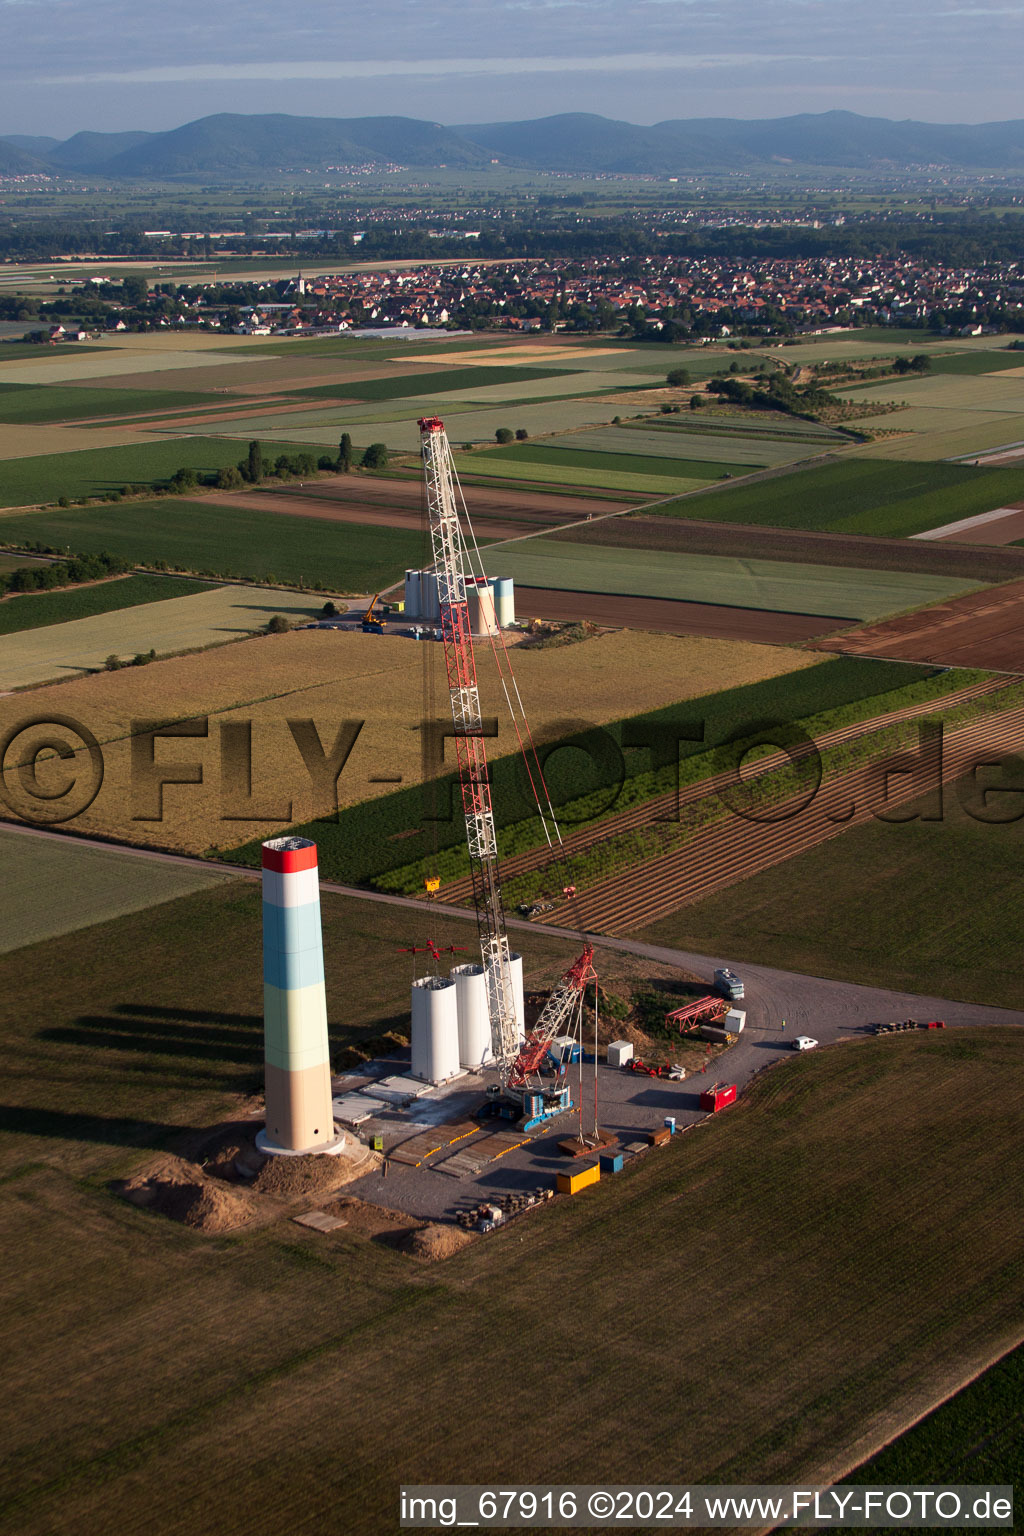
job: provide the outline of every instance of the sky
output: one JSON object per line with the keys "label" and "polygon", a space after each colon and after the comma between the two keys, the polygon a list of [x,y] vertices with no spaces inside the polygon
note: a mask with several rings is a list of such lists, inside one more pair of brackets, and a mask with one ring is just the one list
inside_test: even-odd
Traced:
{"label": "sky", "polygon": [[305,0],[293,6],[262,0],[180,0],[174,5],[141,5],[131,0],[0,0],[0,132],[65,136],[80,130],[166,129],[217,111],[349,117],[398,114],[452,124],[531,118],[566,111],[595,112],[637,123],[705,116],[753,118],[842,109],[874,116],[942,122],[982,122],[1024,117],[1024,0],[559,0]]}

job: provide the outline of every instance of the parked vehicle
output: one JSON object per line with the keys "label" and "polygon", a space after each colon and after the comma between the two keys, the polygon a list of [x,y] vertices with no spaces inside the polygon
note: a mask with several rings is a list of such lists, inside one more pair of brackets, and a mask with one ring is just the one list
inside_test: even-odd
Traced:
{"label": "parked vehicle", "polygon": [[717,991],[732,1002],[743,1000],[744,996],[744,984],[737,974],[727,967],[715,969],[714,976],[714,985]]}
{"label": "parked vehicle", "polygon": [[798,1051],[803,1051],[814,1048],[818,1045],[818,1041],[811,1037],[801,1035],[794,1038],[792,1044],[792,1048]]}

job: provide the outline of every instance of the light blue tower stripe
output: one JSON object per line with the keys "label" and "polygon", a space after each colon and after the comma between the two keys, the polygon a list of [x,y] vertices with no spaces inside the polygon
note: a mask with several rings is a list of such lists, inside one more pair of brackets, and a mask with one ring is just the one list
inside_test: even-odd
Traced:
{"label": "light blue tower stripe", "polygon": [[324,983],[324,973],[322,949],[318,944],[315,948],[282,952],[268,949],[264,951],[263,979],[265,983],[284,991],[302,989]]}
{"label": "light blue tower stripe", "polygon": [[290,908],[263,903],[264,946],[282,954],[302,951],[322,947],[319,900]]}

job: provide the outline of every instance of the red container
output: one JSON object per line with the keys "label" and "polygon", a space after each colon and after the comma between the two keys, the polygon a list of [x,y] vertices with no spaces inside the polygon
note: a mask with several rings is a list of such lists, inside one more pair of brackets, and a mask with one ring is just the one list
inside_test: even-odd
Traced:
{"label": "red container", "polygon": [[943,1029],[947,1027],[944,1021],[935,1020],[935,1021],[928,1021],[925,1027],[928,1029]]}
{"label": "red container", "polygon": [[702,1109],[715,1113],[734,1102],[737,1097],[737,1084],[715,1083],[701,1093],[699,1102]]}

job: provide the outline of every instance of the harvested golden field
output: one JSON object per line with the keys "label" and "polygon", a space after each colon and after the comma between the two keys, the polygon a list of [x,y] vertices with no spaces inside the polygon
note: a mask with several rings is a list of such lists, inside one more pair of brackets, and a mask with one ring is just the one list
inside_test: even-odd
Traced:
{"label": "harvested golden field", "polygon": [[[300,631],[58,685],[0,699],[0,730],[5,738],[24,724],[64,716],[88,729],[99,745],[105,771],[93,803],[64,823],[72,830],[193,852],[239,844],[333,809],[333,773],[326,767],[345,722],[363,722],[338,781],[338,803],[350,804],[420,781],[426,673],[433,672],[435,687],[427,714],[448,719],[444,661],[439,646],[354,632]],[[536,734],[557,735],[815,664],[819,659],[774,646],[621,631],[567,647],[520,651],[514,657],[520,691]],[[15,773],[30,748],[55,734],[38,728],[9,750],[2,787],[13,812],[37,820],[86,796],[96,760],[76,742],[75,768],[81,781],[65,799],[41,799],[68,784],[72,771],[63,757],[39,762],[35,788]],[[133,783],[131,737],[155,722],[191,721],[191,734],[157,741],[153,749],[136,741]],[[484,715],[500,713],[500,692],[490,651],[478,656]],[[492,756],[516,749],[506,718],[501,718]],[[251,724],[251,801],[245,741],[245,724]],[[153,759],[169,782],[159,793]]]}
{"label": "harvested golden field", "polygon": [[89,428],[43,424],[0,424],[0,461],[119,446],[135,443],[159,440],[159,435],[131,427],[109,427]]}

